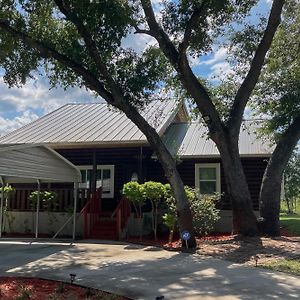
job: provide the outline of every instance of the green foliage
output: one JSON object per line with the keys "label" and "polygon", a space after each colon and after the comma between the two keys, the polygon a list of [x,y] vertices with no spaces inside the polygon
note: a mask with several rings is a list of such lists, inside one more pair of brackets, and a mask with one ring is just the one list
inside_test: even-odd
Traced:
{"label": "green foliage", "polygon": [[8,198],[9,199],[15,192],[15,188],[10,185],[5,185],[5,186],[0,188],[0,192],[2,195],[2,190],[4,190],[4,198]]}
{"label": "green foliage", "polygon": [[[55,210],[57,206],[58,198],[56,193],[51,191],[40,191],[40,204],[43,208],[44,209],[49,212]],[[29,199],[33,207],[35,208],[37,204],[38,196],[38,191],[34,191],[29,195]]]}
{"label": "green foliage", "polygon": [[174,38],[175,43],[179,43],[184,33],[188,21],[194,12],[201,11],[201,16],[198,21],[192,32],[190,50],[194,53],[201,54],[210,50],[214,37],[224,32],[224,25],[230,23],[233,19],[236,21],[248,14],[248,13],[251,8],[257,1],[223,1],[213,0],[209,1],[195,0],[187,0],[183,1],[163,1],[162,20],[162,25],[165,31]]}
{"label": "green foliage", "polygon": [[220,195],[217,194],[213,195],[200,195],[197,191],[190,188],[186,188],[186,192],[190,203],[193,216],[194,227],[197,234],[206,235],[210,233],[214,228],[215,223],[219,220],[220,216],[219,215],[219,211],[216,207],[216,202],[220,199]]}
{"label": "green foliage", "polygon": [[176,222],[176,215],[172,214],[174,213],[169,212],[167,213],[165,213],[162,217],[164,224],[171,230],[173,229],[174,225]]}
{"label": "green foliage", "polygon": [[160,202],[163,198],[165,195],[165,187],[162,183],[158,182],[148,181],[141,185],[142,191],[143,191],[143,195],[145,199],[148,199],[156,203]]}
{"label": "green foliage", "polygon": [[143,190],[141,186],[138,182],[132,181],[131,182],[125,183],[123,186],[122,194],[130,201],[139,205],[142,205],[144,202]]}
{"label": "green foliage", "polygon": [[293,0],[287,0],[284,8],[283,19],[281,24],[276,34],[271,47],[265,68],[262,74],[253,103],[258,115],[266,115],[270,116],[263,126],[263,133],[268,135],[273,134],[275,142],[280,136],[289,126],[296,117],[299,116],[300,108],[300,60],[299,49],[300,37],[299,33],[300,19],[300,7],[298,2]]}
{"label": "green foliage", "polygon": [[[185,191],[192,210],[194,226],[196,233],[202,235],[206,235],[212,231],[216,222],[219,220],[219,211],[216,207],[216,203],[220,200],[220,195],[216,194],[214,195],[201,195],[193,188],[185,186]],[[163,218],[165,225],[172,229],[177,220],[176,207],[175,200],[171,193],[170,185],[165,185],[165,191],[166,189],[165,198],[168,205],[168,213],[164,214]]]}
{"label": "green foliage", "polygon": [[26,286],[20,285],[19,288],[20,293],[13,299],[16,300],[25,300],[30,299],[30,297],[32,293],[32,291],[28,288]]}
{"label": "green foliage", "polygon": [[285,171],[284,177],[285,181],[285,195],[288,206],[290,212],[294,210],[296,206],[297,201],[300,201],[300,154],[296,153],[295,153],[289,161],[288,165]]}
{"label": "green foliage", "polygon": [[159,182],[148,181],[141,185],[142,186],[143,194],[144,198],[150,200],[152,205],[152,226],[155,238],[156,240],[157,236],[158,218],[158,207],[160,203],[165,195],[165,185]]}

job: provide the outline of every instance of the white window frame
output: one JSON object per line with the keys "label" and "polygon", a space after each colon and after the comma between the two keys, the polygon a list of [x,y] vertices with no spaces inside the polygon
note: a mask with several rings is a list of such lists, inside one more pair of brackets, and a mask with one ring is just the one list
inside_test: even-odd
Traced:
{"label": "white window frame", "polygon": [[203,180],[206,181],[216,181],[216,191],[217,193],[221,193],[221,178],[220,163],[198,163],[200,164],[195,164],[195,187],[199,192],[201,194],[200,186],[199,169],[204,168],[215,168],[216,170],[216,180]]}
{"label": "white window frame", "polygon": [[[110,170],[111,177],[110,180],[110,188],[111,186],[110,193],[108,193],[102,194],[102,198],[113,198],[114,196],[114,184],[115,166],[113,165],[97,165],[97,170],[108,169]],[[93,165],[81,165],[76,167],[79,169],[80,170],[93,170]],[[84,183],[80,183],[79,186],[79,188],[87,188],[86,184]]]}

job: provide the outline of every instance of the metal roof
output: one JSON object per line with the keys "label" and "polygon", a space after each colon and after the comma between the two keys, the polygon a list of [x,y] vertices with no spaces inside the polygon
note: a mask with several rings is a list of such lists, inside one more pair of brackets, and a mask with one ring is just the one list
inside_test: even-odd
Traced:
{"label": "metal roof", "polygon": [[53,150],[47,147],[38,145],[15,145],[9,146],[5,145],[0,147],[0,175],[5,183],[14,183],[37,182],[38,179],[45,182],[76,182],[81,180],[80,171],[70,162]]}
{"label": "metal roof", "polygon": [[[12,132],[0,138],[0,144],[19,144],[28,143],[49,144],[95,143],[99,144],[104,143],[120,143],[147,142],[146,138],[133,122],[128,119],[124,113],[111,108],[105,103],[90,103],[88,104],[67,104],[56,110],[23,127]],[[166,101],[153,101],[141,112],[144,117],[157,131],[161,135],[170,124],[178,111],[180,105],[174,100]]]}
{"label": "metal roof", "polygon": [[[208,138],[206,127],[199,122],[194,122],[190,123],[176,123],[171,125],[165,133],[163,137],[164,143],[172,154],[183,158],[194,157],[219,157],[220,155],[218,150],[213,141]],[[239,138],[240,156],[268,156],[272,153],[273,149],[269,142],[264,140],[256,135],[255,130],[258,126],[253,122],[247,121],[243,123]]]}

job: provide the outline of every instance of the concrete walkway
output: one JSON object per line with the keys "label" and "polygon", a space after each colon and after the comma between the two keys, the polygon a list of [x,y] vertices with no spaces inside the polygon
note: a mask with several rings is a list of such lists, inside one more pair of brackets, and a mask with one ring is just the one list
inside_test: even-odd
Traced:
{"label": "concrete walkway", "polygon": [[106,243],[94,244],[89,242],[72,244],[64,243],[35,242],[31,243],[1,240],[0,245],[0,276],[32,276],[69,281],[69,273],[77,273],[76,283],[124,295],[136,299],[153,299],[157,296],[163,296],[167,299],[250,299],[300,299],[300,277],[295,277],[268,271],[258,268],[245,267],[225,261],[200,256],[166,251],[153,247],[144,247],[131,244]]}

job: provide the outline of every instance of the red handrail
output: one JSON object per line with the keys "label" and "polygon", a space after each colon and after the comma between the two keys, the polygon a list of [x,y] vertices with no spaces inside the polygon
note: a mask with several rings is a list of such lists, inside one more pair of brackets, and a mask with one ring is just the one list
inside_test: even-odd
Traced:
{"label": "red handrail", "polygon": [[96,193],[91,195],[91,197],[85,205],[80,212],[80,215],[84,214],[84,238],[88,238],[90,236],[92,229],[98,220],[101,213],[101,201],[102,189],[100,188],[98,189],[97,189]]}
{"label": "red handrail", "polygon": [[121,234],[124,227],[125,227],[129,217],[131,213],[131,207],[130,203],[127,198],[122,198],[120,202],[118,204],[116,208],[112,214],[111,217],[112,218],[116,217],[116,225],[117,235],[118,239],[121,239]]}

